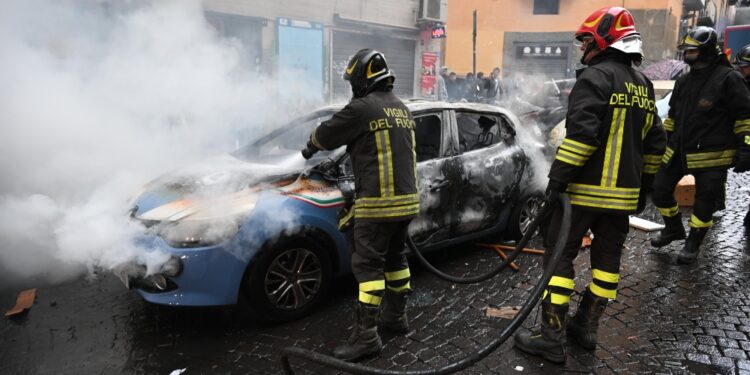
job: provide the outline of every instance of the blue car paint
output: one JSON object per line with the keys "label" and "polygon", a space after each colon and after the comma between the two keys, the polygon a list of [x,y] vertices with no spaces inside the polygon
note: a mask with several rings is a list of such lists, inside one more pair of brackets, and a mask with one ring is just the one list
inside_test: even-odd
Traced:
{"label": "blue car paint", "polygon": [[[150,248],[166,251],[180,258],[183,264],[183,271],[179,276],[169,278],[178,286],[175,290],[158,293],[151,293],[142,289],[137,289],[138,293],[149,302],[162,305],[205,306],[233,305],[237,303],[243,277],[249,263],[257,254],[263,245],[294,228],[308,227],[316,229],[330,238],[335,248],[329,250],[337,257],[331,260],[335,262],[336,275],[350,272],[350,254],[347,247],[345,237],[337,228],[337,212],[340,205],[325,208],[273,191],[261,193],[256,206],[233,237],[219,244],[205,247],[191,248],[176,248],[171,246],[158,236],[144,236],[141,241],[147,242]],[[279,214],[284,212],[294,213],[296,221],[292,222],[275,220]],[[144,195],[144,200],[152,205],[155,200],[155,195]],[[162,204],[168,203],[169,199],[162,199]],[[140,199],[137,203],[140,207],[142,203]]]}

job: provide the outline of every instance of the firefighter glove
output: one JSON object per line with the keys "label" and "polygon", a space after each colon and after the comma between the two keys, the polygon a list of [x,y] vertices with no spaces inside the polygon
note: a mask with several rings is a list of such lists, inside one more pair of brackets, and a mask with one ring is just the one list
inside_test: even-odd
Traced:
{"label": "firefighter glove", "polygon": [[308,141],[306,147],[301,151],[302,155],[305,159],[310,159],[313,155],[319,151],[319,149],[311,142],[313,141]]}
{"label": "firefighter glove", "polygon": [[741,146],[737,151],[734,170],[735,173],[745,172],[750,170],[750,147],[746,146]]}
{"label": "firefighter glove", "polygon": [[555,206],[559,204],[560,200],[561,194],[563,194],[568,184],[554,180],[550,179],[546,190],[544,199],[546,204],[551,206]]}

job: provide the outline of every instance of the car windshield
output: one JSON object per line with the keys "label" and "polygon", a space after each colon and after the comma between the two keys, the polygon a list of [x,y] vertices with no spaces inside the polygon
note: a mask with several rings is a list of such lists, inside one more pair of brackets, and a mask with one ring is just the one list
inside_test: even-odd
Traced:
{"label": "car windshield", "polygon": [[[256,159],[261,156],[269,156],[286,155],[291,153],[298,152],[305,147],[313,129],[322,122],[331,118],[333,111],[320,111],[309,115],[297,118],[279,127],[268,134],[247,145],[242,147],[233,153],[234,156],[246,159],[251,158]],[[327,156],[331,151],[320,151],[315,156]]]}

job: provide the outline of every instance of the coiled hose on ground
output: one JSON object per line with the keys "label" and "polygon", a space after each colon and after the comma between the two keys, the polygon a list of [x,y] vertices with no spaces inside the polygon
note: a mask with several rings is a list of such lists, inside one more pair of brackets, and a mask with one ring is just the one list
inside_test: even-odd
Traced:
{"label": "coiled hose on ground", "polygon": [[[294,374],[290,361],[291,356],[323,365],[330,368],[355,374],[392,375],[437,375],[450,374],[464,369],[479,361],[501,346],[521,325],[533,309],[553,275],[554,271],[560,260],[568,235],[571,222],[571,205],[567,195],[563,195],[561,201],[563,216],[558,238],[555,245],[551,256],[543,274],[524,304],[512,321],[502,331],[499,336],[474,352],[457,361],[440,368],[409,371],[403,371],[380,369],[340,360],[331,356],[305,349],[294,347],[284,349],[281,359],[282,365],[286,374]],[[460,278],[442,273],[426,261],[414,244],[412,240],[408,238],[407,244],[415,254],[433,273],[448,281],[466,283],[470,280],[483,281],[497,274],[519,255],[543,219],[553,211],[550,207],[545,206],[538,217],[532,222],[527,231],[514,250],[501,264],[487,274],[472,278]]]}

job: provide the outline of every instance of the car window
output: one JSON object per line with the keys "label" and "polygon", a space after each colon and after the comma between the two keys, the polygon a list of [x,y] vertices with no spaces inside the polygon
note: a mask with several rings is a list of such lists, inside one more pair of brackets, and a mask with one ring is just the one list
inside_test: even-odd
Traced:
{"label": "car window", "polygon": [[415,116],[416,129],[415,130],[417,162],[433,159],[440,155],[440,146],[442,127],[442,117],[437,114],[427,114]]}
{"label": "car window", "polygon": [[507,142],[511,141],[515,133],[504,117],[493,115],[474,113],[465,113],[457,112],[456,117],[459,139],[459,148],[461,153],[484,148],[503,142]]}
{"label": "car window", "polygon": [[[265,156],[282,155],[303,149],[306,145],[310,135],[314,128],[322,122],[332,118],[333,112],[318,112],[307,116],[297,118],[279,127],[267,135],[237,150],[234,155],[240,157],[255,157],[261,155]],[[319,154],[327,154],[331,151],[320,151]]]}

